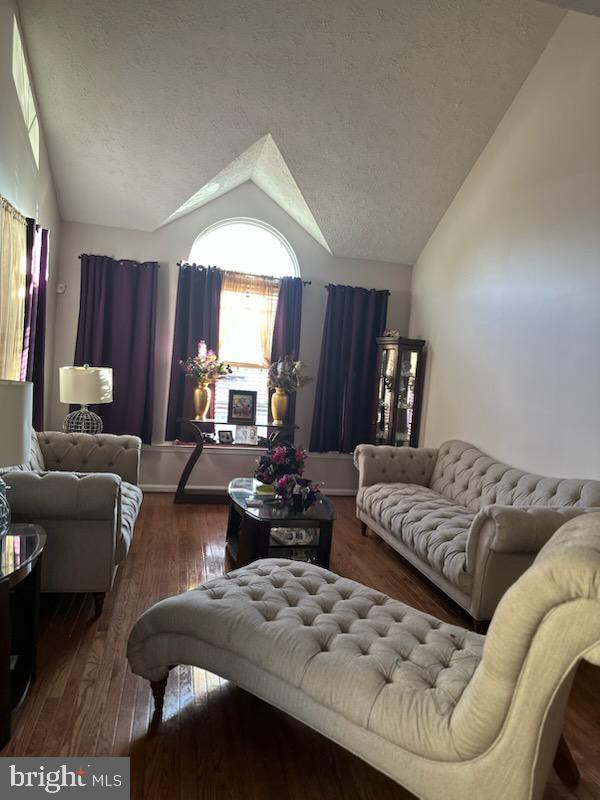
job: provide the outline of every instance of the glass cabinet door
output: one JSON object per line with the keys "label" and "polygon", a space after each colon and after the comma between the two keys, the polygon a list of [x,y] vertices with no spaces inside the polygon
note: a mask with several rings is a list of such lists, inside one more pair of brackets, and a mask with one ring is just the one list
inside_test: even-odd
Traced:
{"label": "glass cabinet door", "polygon": [[406,446],[410,445],[414,413],[416,378],[419,353],[415,350],[407,350],[403,349],[400,351],[399,364],[398,389],[396,404],[394,439],[395,446]]}
{"label": "glass cabinet door", "polygon": [[381,362],[378,380],[378,397],[376,413],[375,440],[377,444],[386,444],[391,442],[391,428],[394,405],[394,382],[397,360],[397,348],[382,348]]}

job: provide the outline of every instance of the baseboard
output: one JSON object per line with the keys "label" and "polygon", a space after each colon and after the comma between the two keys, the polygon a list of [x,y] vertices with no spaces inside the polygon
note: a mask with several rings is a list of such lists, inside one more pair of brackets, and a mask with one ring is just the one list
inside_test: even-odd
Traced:
{"label": "baseboard", "polygon": [[[152,493],[175,493],[177,485],[149,484],[141,484],[140,488],[145,492]],[[193,490],[216,494],[221,493],[225,496],[227,492],[227,486],[203,485],[186,486],[186,490]],[[331,488],[327,487],[327,490],[323,489],[323,493],[329,496],[354,496],[357,491],[353,489],[335,488]]]}

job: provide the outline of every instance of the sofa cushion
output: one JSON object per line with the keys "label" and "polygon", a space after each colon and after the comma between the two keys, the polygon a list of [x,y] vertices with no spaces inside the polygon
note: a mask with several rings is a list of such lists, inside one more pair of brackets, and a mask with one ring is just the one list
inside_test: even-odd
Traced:
{"label": "sofa cushion", "polygon": [[133,534],[134,526],[141,506],[143,495],[141,490],[136,486],[125,481],[121,482],[121,516],[120,537],[117,544],[116,557],[117,564],[125,558],[129,550]]}
{"label": "sofa cushion", "polygon": [[381,483],[361,488],[357,496],[357,506],[434,569],[463,591],[468,591],[472,581],[466,569],[466,547],[469,529],[476,513],[447,499],[431,489],[413,484],[391,484]]}
{"label": "sofa cushion", "polygon": [[466,442],[452,440],[441,445],[431,481],[431,488],[448,499],[475,511],[494,504],[522,507],[539,506],[559,508],[564,507],[600,507],[600,481],[581,479],[569,479],[549,478],[522,471],[498,462]]}
{"label": "sofa cushion", "polygon": [[438,498],[439,494],[428,488],[417,484],[403,483],[377,483],[369,486],[362,487],[358,490],[356,502],[358,507],[382,525],[393,530],[399,530],[399,518],[404,514],[417,502],[424,500]]}
{"label": "sofa cushion", "polygon": [[9,472],[17,471],[21,471],[32,472],[30,471],[42,472],[46,469],[43,455],[38,441],[37,434],[33,429],[31,435],[31,439],[30,456],[29,461],[23,464],[11,466],[0,469],[0,476]]}

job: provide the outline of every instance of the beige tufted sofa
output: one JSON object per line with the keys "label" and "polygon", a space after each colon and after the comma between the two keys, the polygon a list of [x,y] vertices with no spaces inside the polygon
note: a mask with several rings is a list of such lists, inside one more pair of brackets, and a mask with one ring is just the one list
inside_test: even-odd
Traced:
{"label": "beige tufted sofa", "polygon": [[95,596],[97,615],[101,612],[105,593],[111,589],[118,565],[127,555],[143,494],[137,485],[138,481],[141,440],[134,436],[71,434],[56,432],[33,433],[30,463],[3,471],[3,476],[10,489],[7,494],[13,520],[37,523],[45,529],[48,538],[43,557],[41,587],[43,592],[92,592]]}
{"label": "beige tufted sofa", "polygon": [[223,676],[339,743],[419,796],[428,800],[463,800],[466,796],[488,800],[534,800],[541,797],[557,746],[567,699],[577,664],[583,658],[600,666],[600,514],[589,514],[567,523],[543,548],[534,564],[502,598],[486,637],[436,619],[372,589],[318,567],[288,560],[266,559],[208,582],[199,588],[161,601],[143,614],[130,633],[128,656],[132,672],[152,681],[157,709],[160,713],[170,665],[190,664]]}
{"label": "beige tufted sofa", "polygon": [[359,487],[357,495],[357,515],[365,527],[375,532],[461,606],[477,621],[489,621],[503,593],[529,566],[542,546],[565,521],[592,508],[600,509],[600,481],[549,478],[527,473],[497,462],[468,443],[454,440],[446,442],[438,449],[360,445],[355,449],[354,462],[359,471]]}

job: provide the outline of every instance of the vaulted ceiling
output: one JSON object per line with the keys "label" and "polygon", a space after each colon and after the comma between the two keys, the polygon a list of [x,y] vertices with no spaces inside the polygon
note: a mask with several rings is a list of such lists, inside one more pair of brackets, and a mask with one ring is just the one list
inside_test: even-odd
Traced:
{"label": "vaulted ceiling", "polygon": [[63,219],[150,231],[245,180],[253,180],[335,255],[405,263],[413,263],[565,13],[555,5],[523,0],[168,0],[20,0],[20,13]]}

